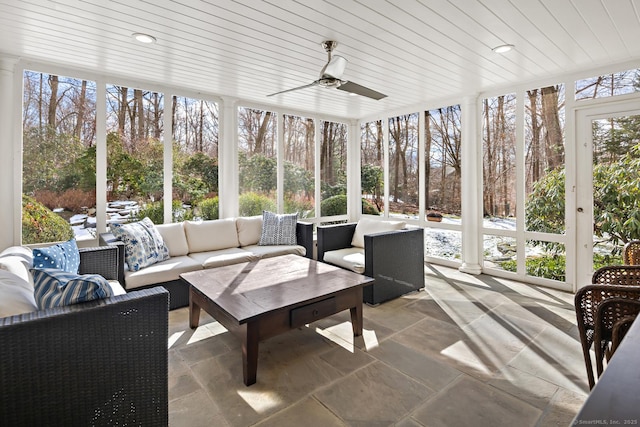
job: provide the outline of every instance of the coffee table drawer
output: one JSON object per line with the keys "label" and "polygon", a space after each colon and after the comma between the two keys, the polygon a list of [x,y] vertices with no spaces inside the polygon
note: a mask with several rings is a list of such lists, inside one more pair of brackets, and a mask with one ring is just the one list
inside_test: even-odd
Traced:
{"label": "coffee table drawer", "polygon": [[334,296],[320,301],[296,308],[290,311],[290,320],[291,328],[296,328],[320,319],[336,313],[336,300]]}

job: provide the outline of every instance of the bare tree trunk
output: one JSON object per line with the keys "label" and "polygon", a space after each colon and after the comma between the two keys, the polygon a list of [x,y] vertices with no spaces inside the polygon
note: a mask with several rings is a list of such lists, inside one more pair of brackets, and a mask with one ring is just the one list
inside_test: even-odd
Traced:
{"label": "bare tree trunk", "polygon": [[203,152],[204,148],[204,133],[203,135],[204,129],[204,101],[200,99],[199,112],[199,126],[197,138],[197,151],[199,152]]}
{"label": "bare tree trunk", "polygon": [[56,113],[58,101],[58,91],[59,81],[57,75],[49,75],[49,83],[51,91],[49,100],[47,120],[47,124],[51,130],[55,130],[57,125],[56,120]]}
{"label": "bare tree trunk", "polygon": [[[86,95],[87,81],[82,79],[81,86],[81,90],[78,98],[76,102],[77,113],[77,117],[74,130],[74,135],[77,140],[81,142],[82,135],[82,131],[84,124],[84,120],[86,105]],[[90,139],[88,143],[89,148],[92,144],[92,141]]]}
{"label": "bare tree trunk", "polygon": [[177,96],[173,95],[172,98],[171,109],[172,125],[171,132],[172,138],[176,139],[176,131],[177,119],[176,112]]}
{"label": "bare tree trunk", "polygon": [[39,73],[40,79],[39,89],[38,104],[38,118],[39,130],[42,131],[43,127],[43,93],[44,77],[43,73]]}
{"label": "bare tree trunk", "polygon": [[530,162],[531,166],[531,182],[533,183],[538,181],[541,176],[541,165],[539,152],[540,142],[540,128],[538,124],[537,102],[538,94],[537,88],[536,90],[527,91],[529,99],[532,137],[530,149],[530,154],[531,158]]}
{"label": "bare tree trunk", "polygon": [[135,114],[132,120],[132,128],[134,125],[135,119],[137,119],[137,131],[131,133],[137,136],[133,139],[136,141],[140,141],[145,139],[145,112],[143,100],[143,94],[142,90],[134,89],[134,100],[136,108],[135,109]]}
{"label": "bare tree trunk", "polygon": [[431,209],[430,190],[431,167],[430,160],[430,155],[432,143],[431,120],[431,115],[429,111],[425,111],[425,162],[424,166],[425,168],[425,205],[426,209]]}
{"label": "bare tree trunk", "polygon": [[123,136],[125,133],[125,128],[128,106],[128,88],[124,87],[119,87],[119,94],[118,119],[118,128],[120,136]]}
{"label": "bare tree trunk", "polygon": [[550,169],[555,169],[563,164],[564,160],[564,155],[562,132],[558,110],[558,86],[549,86],[541,89],[542,101],[542,113],[543,123],[546,129],[546,139],[545,150],[547,161],[547,167]]}
{"label": "bare tree trunk", "polygon": [[[254,150],[254,153],[267,154],[265,150],[265,138],[267,133],[269,121],[271,117],[271,111],[264,111],[265,114],[260,124],[256,138]],[[262,112],[258,110],[254,110],[257,115],[261,116]]]}

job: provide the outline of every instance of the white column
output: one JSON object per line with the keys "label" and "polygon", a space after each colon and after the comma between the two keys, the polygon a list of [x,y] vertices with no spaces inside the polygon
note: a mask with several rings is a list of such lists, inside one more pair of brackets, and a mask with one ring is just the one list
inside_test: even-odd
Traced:
{"label": "white column", "polygon": [[361,217],[361,179],[360,144],[360,130],[358,121],[348,121],[347,157],[347,213],[349,222],[355,222]]}
{"label": "white column", "polygon": [[219,190],[219,214],[220,218],[238,217],[239,208],[238,201],[239,194],[238,161],[237,115],[235,99],[228,97],[223,97],[220,110],[221,116],[219,120],[220,125],[219,132],[219,157],[218,162],[219,168],[218,172],[219,180],[218,184]]}
{"label": "white column", "polygon": [[20,141],[15,139],[21,134],[13,131],[17,125],[14,114],[20,107],[20,98],[15,99],[16,88],[14,84],[15,80],[14,74],[18,58],[0,56],[0,149],[2,153],[0,157],[0,206],[4,207],[0,211],[0,250],[20,243],[21,229],[20,221],[21,203],[20,184],[21,174],[20,167],[21,163],[20,159],[21,147]]}
{"label": "white column", "polygon": [[477,100],[477,96],[469,96],[464,98],[461,106],[462,170],[462,264],[459,270],[466,273],[477,274],[482,273],[482,243],[481,239],[482,213],[482,176],[481,172],[482,150],[482,142],[479,125],[480,121]]}

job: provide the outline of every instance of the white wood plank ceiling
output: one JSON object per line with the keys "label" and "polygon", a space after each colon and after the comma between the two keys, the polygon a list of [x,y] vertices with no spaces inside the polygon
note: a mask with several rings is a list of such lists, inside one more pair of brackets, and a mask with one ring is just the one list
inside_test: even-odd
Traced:
{"label": "white wood plank ceiling", "polygon": [[[293,109],[350,118],[359,118],[432,100],[474,93],[514,83],[640,59],[640,0],[229,0],[0,0],[0,53],[94,72],[104,75],[155,83]],[[316,81],[327,57],[320,43],[327,39],[339,41],[335,53],[349,60],[343,78],[389,95],[378,101],[332,89],[313,87],[273,97],[265,95]],[[133,32],[149,33],[158,41],[146,46],[132,39]],[[512,51],[499,56],[490,49],[505,42],[516,46]]]}

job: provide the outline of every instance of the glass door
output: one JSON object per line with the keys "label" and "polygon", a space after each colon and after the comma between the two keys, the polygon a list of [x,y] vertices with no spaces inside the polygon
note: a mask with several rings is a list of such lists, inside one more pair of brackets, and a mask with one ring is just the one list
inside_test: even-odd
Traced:
{"label": "glass door", "polygon": [[637,102],[603,106],[579,112],[577,118],[576,184],[576,282],[578,288],[590,283],[593,271],[602,266],[622,264],[621,249],[628,240],[640,238],[640,109]]}

